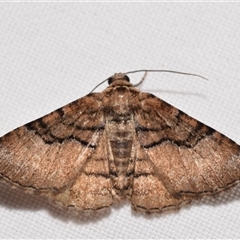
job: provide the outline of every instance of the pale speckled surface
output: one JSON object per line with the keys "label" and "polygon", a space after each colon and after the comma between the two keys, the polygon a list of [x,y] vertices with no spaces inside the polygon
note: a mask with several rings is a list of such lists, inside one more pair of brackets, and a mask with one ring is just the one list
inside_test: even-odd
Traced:
{"label": "pale speckled surface", "polygon": [[[11,130],[89,93],[94,86],[115,72],[123,72],[142,68],[157,69],[168,69],[196,73],[207,77],[209,81],[196,78],[170,74],[149,74],[141,89],[154,94],[240,143],[239,131],[240,110],[239,92],[240,88],[239,73],[239,15],[240,5],[236,3],[90,3],[59,3],[40,3],[8,4],[1,4],[0,15],[0,63],[0,83],[0,136]],[[240,187],[216,199],[209,199],[194,203],[178,212],[161,215],[146,216],[133,213],[128,202],[113,207],[111,211],[75,217],[53,207],[43,198],[24,194],[0,184],[0,224],[1,228],[0,237],[5,238],[150,238],[236,238],[240,236],[239,222],[240,202]],[[138,82],[142,75],[130,75],[134,82]],[[99,91],[105,88],[106,84],[97,89]]]}

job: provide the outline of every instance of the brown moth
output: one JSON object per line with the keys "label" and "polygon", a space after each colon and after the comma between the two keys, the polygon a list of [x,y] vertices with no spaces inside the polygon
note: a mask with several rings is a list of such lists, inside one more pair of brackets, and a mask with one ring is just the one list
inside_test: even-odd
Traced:
{"label": "brown moth", "polygon": [[126,74],[119,73],[109,78],[109,86],[101,93],[91,93],[45,116],[16,129],[0,138],[0,178],[15,187],[19,187],[25,191],[46,196],[60,205],[77,210],[95,210],[111,206],[115,200],[129,198],[134,209],[150,212],[158,212],[170,208],[177,208],[183,203],[188,203],[202,195],[214,195],[237,184],[240,178],[240,147],[234,142],[222,134],[198,121],[153,95],[139,91],[130,82]]}

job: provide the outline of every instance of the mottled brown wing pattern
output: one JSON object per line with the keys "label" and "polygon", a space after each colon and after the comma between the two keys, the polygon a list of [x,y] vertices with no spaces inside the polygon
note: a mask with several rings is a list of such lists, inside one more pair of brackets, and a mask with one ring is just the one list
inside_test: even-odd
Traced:
{"label": "mottled brown wing pattern", "polygon": [[[213,195],[234,186],[240,180],[240,147],[234,142],[220,133],[196,120],[184,113],[152,95],[147,93],[140,93],[139,97],[141,104],[141,108],[135,116],[136,126],[136,130],[141,150],[144,149],[144,159],[151,168],[150,174],[146,173],[141,176],[142,180],[136,179],[134,181],[137,188],[133,186],[133,197],[132,202],[134,207],[138,208],[142,208],[149,211],[171,207],[177,207],[182,203],[187,202],[202,195]],[[151,187],[156,189],[152,190],[156,195],[154,204],[148,203],[147,199],[154,199],[146,195],[146,199],[143,200],[142,190],[150,191]],[[144,184],[148,182],[152,179],[148,187]],[[139,182],[142,182],[141,187],[141,191],[139,189]],[[164,191],[158,192],[160,188]]]}
{"label": "mottled brown wing pattern", "polygon": [[19,187],[28,192],[37,193],[48,197],[61,205],[78,210],[95,210],[110,206],[115,199],[130,199],[133,208],[147,212],[161,211],[170,208],[177,208],[182,204],[204,195],[214,195],[235,185],[240,180],[240,147],[234,142],[218,132],[194,119],[163,101],[150,94],[141,92],[131,85],[128,78],[125,74],[116,74],[110,79],[108,88],[101,93],[92,93],[49,114],[39,119],[14,130],[0,138],[0,178],[14,186]]}
{"label": "mottled brown wing pattern", "polygon": [[[20,187],[29,192],[38,193],[48,196],[54,200],[66,206],[75,206],[80,209],[96,209],[111,205],[111,184],[107,177],[109,172],[106,153],[104,149],[103,128],[104,130],[104,117],[101,109],[102,95],[97,93],[93,93],[51,113],[39,119],[29,123],[7,134],[0,139],[0,177],[14,186]],[[102,201],[99,205],[95,203],[98,198]],[[102,189],[96,193],[101,182]],[[105,201],[102,200],[104,195]]]}
{"label": "mottled brown wing pattern", "polygon": [[135,166],[134,178],[133,182],[132,191],[131,202],[134,209],[146,212],[148,213],[153,212],[159,212],[163,210],[163,209],[176,208],[182,204],[182,203],[189,202],[189,199],[185,197],[178,198],[173,195],[171,190],[171,186],[165,184],[164,179],[165,175],[161,175],[163,171],[164,173],[164,169],[158,169],[154,164],[148,155],[140,144],[138,144],[137,151]]}

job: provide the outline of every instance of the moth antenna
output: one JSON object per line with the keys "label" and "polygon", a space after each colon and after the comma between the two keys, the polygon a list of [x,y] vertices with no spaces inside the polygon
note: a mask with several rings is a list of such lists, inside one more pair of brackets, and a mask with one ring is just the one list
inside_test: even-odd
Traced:
{"label": "moth antenna", "polygon": [[137,87],[142,84],[142,83],[145,79],[147,75],[147,71],[146,70],[142,78],[138,83],[133,85],[135,87]]}
{"label": "moth antenna", "polygon": [[[126,74],[130,74],[140,72],[161,72],[170,73],[183,74],[181,75],[195,76],[201,78],[205,80],[209,80],[208,79],[200,75],[191,73],[182,72],[170,70],[134,70],[136,71],[132,71],[126,72]],[[143,81],[142,79],[141,82]]]}
{"label": "moth antenna", "polygon": [[91,93],[102,84],[107,81],[108,81],[109,78],[106,79],[95,86],[90,93]]}
{"label": "moth antenna", "polygon": [[[204,80],[208,80],[208,79],[200,75],[191,73],[182,72],[170,70],[137,70],[133,71],[130,71],[125,73],[126,75],[129,74],[141,72],[145,72],[145,73],[140,82],[132,86],[136,87],[142,84],[142,83],[145,79],[148,72],[159,72],[172,73],[185,75],[198,77],[204,79]],[[109,78],[106,79],[95,86],[90,93],[91,93],[102,84],[107,81],[108,81]]]}

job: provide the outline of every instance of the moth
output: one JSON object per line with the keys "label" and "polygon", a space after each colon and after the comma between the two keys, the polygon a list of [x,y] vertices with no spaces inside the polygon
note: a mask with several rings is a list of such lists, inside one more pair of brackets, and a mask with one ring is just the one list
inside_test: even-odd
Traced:
{"label": "moth", "polygon": [[148,212],[160,212],[166,209],[173,209],[200,197],[206,195],[214,195],[230,188],[237,184],[240,178],[240,147],[233,141],[222,134],[198,121],[160,99],[151,94],[142,92],[131,84],[127,75],[119,72],[108,79],[109,85],[104,91],[91,93],[45,116],[12,131],[0,138],[0,178],[14,187],[19,188],[29,193],[39,194],[47,197],[59,205],[78,211],[85,210],[96,210],[108,207],[120,199],[130,199],[133,209]]}

